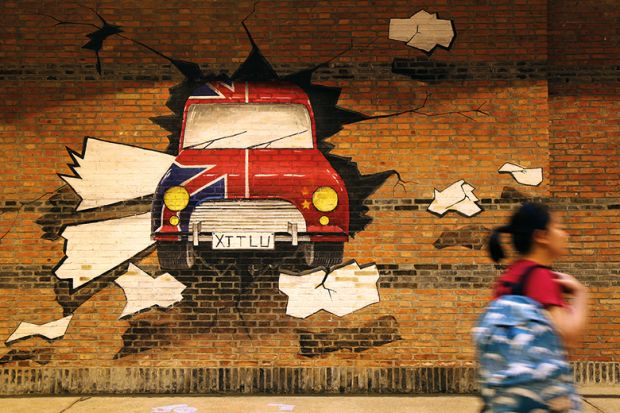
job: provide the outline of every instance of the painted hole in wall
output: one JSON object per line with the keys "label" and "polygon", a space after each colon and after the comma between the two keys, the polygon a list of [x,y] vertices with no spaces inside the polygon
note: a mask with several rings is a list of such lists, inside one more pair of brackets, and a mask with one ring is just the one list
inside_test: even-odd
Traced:
{"label": "painted hole in wall", "polygon": [[[174,114],[152,120],[170,131],[170,145],[165,153],[87,137],[80,152],[71,152],[75,176],[63,176],[69,186],[58,191],[62,199],[76,200],[75,209],[61,208],[53,213],[62,226],[44,225],[47,237],[65,237],[66,256],[55,269],[60,301],[66,317],[94,294],[109,285],[119,285],[128,300],[119,317],[130,319],[130,328],[123,338],[125,344],[118,358],[176,340],[167,330],[166,322],[175,323],[174,317],[189,320],[195,308],[204,309],[195,329],[211,329],[230,312],[239,314],[238,327],[255,321],[243,305],[264,285],[272,285],[273,306],[285,320],[288,306],[300,295],[285,296],[277,287],[284,269],[293,277],[303,277],[304,271],[320,271],[324,285],[350,271],[340,267],[346,242],[371,223],[364,201],[391,176],[399,177],[395,169],[365,176],[351,159],[331,154],[332,147],[326,140],[350,123],[423,111],[428,97],[416,108],[394,114],[371,116],[337,107],[341,88],[312,84],[312,74],[318,67],[280,77],[261,53],[248,32],[253,51],[232,76],[204,74],[199,65],[163,56],[185,76],[183,82],[171,89],[169,104]],[[375,278],[363,301],[334,312],[339,318],[379,302]],[[103,20],[105,29],[97,50],[97,69],[105,74],[99,55],[107,38],[121,34],[120,28]],[[130,316],[152,311],[170,310],[171,317],[150,324]],[[141,334],[149,324],[162,340],[143,340]],[[156,249],[160,265],[144,264],[141,260]],[[332,307],[339,297],[338,288],[328,288]],[[94,212],[109,214],[107,219],[92,219]],[[352,274],[372,264],[357,265]],[[230,281],[234,294],[222,286]],[[251,329],[240,328],[250,336]]]}

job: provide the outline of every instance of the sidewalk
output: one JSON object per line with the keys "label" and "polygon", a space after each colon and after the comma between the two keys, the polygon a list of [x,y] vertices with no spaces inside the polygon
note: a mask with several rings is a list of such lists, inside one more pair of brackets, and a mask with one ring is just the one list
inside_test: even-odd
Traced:
{"label": "sidewalk", "polygon": [[[446,395],[434,396],[283,396],[276,395],[256,396],[148,396],[142,396],[30,397],[14,397],[0,398],[0,412],[5,413],[184,413],[276,413],[280,412],[309,413],[376,413],[380,412],[393,413],[403,412],[428,413],[477,413],[480,408],[479,398],[472,396]],[[620,387],[591,387],[582,389],[586,401],[584,412],[589,413],[613,413],[620,412]]]}

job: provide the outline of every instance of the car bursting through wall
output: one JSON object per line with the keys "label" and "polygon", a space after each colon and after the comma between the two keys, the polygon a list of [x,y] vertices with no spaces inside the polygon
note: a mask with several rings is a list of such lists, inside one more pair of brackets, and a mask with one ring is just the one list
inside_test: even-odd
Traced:
{"label": "car bursting through wall", "polygon": [[313,111],[307,94],[296,85],[282,81],[265,82],[212,82],[198,87],[185,103],[178,155],[158,185],[152,206],[152,237],[156,240],[160,265],[164,269],[189,269],[195,262],[196,247],[207,243],[212,250],[273,250],[284,243],[302,248],[308,266],[331,266],[342,262],[344,242],[348,241],[349,227],[349,198],[344,182],[318,148]]}

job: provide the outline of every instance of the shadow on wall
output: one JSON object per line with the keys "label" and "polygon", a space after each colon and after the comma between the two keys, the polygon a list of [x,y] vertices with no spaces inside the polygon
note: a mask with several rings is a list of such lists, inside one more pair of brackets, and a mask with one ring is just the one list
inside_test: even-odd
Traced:
{"label": "shadow on wall", "polygon": [[346,317],[338,318],[331,322],[322,322],[323,327],[316,331],[312,319],[296,318],[286,315],[288,297],[279,290],[281,270],[292,272],[301,272],[307,268],[302,254],[292,246],[283,259],[281,253],[215,253],[206,248],[199,251],[200,258],[192,270],[170,271],[174,278],[186,287],[183,291],[183,300],[174,305],[174,310],[165,313],[150,311],[138,317],[129,319],[129,327],[122,337],[123,346],[114,358],[120,358],[164,346],[174,346],[175,342],[206,334],[230,337],[241,334],[248,340],[276,335],[286,331],[297,332],[301,356],[314,357],[340,350],[359,352],[399,340],[398,324],[393,317],[382,317],[361,327],[342,328],[342,322],[346,323]]}

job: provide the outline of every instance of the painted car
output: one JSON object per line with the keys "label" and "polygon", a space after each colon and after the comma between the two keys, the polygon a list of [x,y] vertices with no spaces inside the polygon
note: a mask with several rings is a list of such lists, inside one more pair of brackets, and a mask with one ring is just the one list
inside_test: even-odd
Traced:
{"label": "painted car", "polygon": [[317,147],[314,114],[307,94],[296,85],[281,81],[267,82],[214,82],[205,84],[194,91],[185,104],[178,156],[158,185],[152,206],[152,236],[157,241],[160,264],[165,269],[191,268],[195,259],[195,247],[207,242],[213,250],[274,249],[283,242],[302,247],[308,266],[329,266],[341,262],[344,242],[348,241],[349,223],[349,198],[344,182]]}

